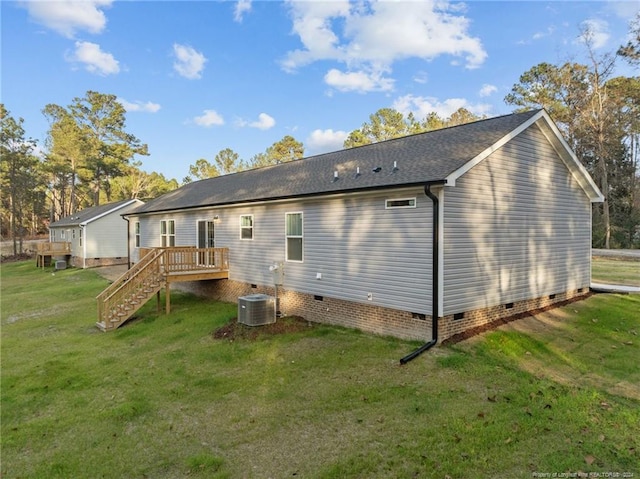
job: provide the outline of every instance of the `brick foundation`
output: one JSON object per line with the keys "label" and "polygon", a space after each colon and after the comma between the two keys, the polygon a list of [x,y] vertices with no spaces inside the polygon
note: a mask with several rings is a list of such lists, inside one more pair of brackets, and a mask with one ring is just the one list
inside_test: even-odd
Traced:
{"label": "brick foundation", "polygon": [[[295,292],[278,287],[278,309],[285,315],[302,317],[309,321],[346,327],[380,335],[397,337],[401,339],[428,341],[431,337],[431,322],[429,318],[423,319],[414,318],[410,312],[325,297],[320,298],[310,294]],[[258,285],[253,289],[250,284],[229,280],[205,281],[186,283],[174,283],[181,289],[221,301],[237,302],[238,297],[253,294],[262,294],[275,295],[274,287]]]}
{"label": "brick foundation", "polygon": [[70,264],[75,267],[82,268],[84,267],[89,268],[104,266],[111,266],[118,265],[127,264],[128,261],[127,257],[94,258],[87,258],[84,262],[82,257],[72,256],[71,259]]}
{"label": "brick foundation", "polygon": [[[397,337],[401,339],[427,341],[432,337],[430,316],[419,318],[411,312],[387,308],[291,291],[280,287],[278,291],[278,309],[286,315],[303,317],[309,321],[346,327],[380,335]],[[546,307],[556,303],[579,297],[588,295],[590,289],[585,288],[552,295],[518,302],[508,305],[501,305],[465,312],[460,319],[454,319],[454,315],[449,315],[439,319],[439,342],[473,328],[491,323],[496,320],[524,312]],[[274,286],[255,285],[229,280],[174,283],[177,288],[217,300],[236,303],[239,297],[257,293],[275,296]]]}
{"label": "brick foundation", "polygon": [[564,292],[549,296],[526,300],[505,305],[503,304],[487,308],[464,312],[463,317],[459,319],[455,319],[455,315],[450,315],[440,318],[438,331],[439,341],[442,341],[453,336],[464,332],[470,329],[485,325],[497,320],[530,311],[547,307],[557,303],[584,296],[589,295],[589,288],[587,287],[581,289]]}

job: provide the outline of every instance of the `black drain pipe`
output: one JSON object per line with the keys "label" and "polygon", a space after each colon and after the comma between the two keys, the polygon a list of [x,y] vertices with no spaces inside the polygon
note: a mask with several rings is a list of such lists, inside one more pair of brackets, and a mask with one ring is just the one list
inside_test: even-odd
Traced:
{"label": "black drain pipe", "polygon": [[[400,359],[400,364],[403,365],[410,361],[437,344],[438,340],[438,317],[439,303],[438,299],[439,295],[439,234],[439,201],[436,195],[431,192],[431,183],[427,183],[424,190],[426,195],[433,201],[432,228],[432,339],[414,351]],[[444,182],[433,183],[443,186]]]}

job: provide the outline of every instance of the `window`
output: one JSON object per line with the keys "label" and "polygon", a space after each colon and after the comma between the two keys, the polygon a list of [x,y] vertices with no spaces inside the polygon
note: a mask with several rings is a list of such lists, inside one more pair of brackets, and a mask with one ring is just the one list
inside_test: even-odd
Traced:
{"label": "window", "polygon": [[416,198],[404,198],[402,199],[389,199],[385,201],[385,209],[406,208],[416,208]]}
{"label": "window", "polygon": [[140,237],[140,222],[138,221],[134,223],[135,239],[135,247],[138,248],[140,247],[140,242],[141,244]]}
{"label": "window", "polygon": [[72,231],[72,239],[75,240],[76,238],[76,231],[74,228]]}
{"label": "window", "polygon": [[175,220],[162,220],[160,224],[161,230],[161,246],[166,247],[175,246]]}
{"label": "window", "polygon": [[240,215],[240,240],[253,240],[253,215]]}
{"label": "window", "polygon": [[301,213],[286,213],[286,257],[287,261],[292,261],[303,262],[303,214]]}
{"label": "window", "polygon": [[79,231],[79,246],[82,246],[83,242],[83,231],[82,227]]}

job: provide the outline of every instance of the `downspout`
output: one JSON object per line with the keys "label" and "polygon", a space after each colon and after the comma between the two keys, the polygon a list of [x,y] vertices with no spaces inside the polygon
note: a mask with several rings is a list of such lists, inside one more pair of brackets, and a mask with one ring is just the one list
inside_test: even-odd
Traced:
{"label": "downspout", "polygon": [[127,268],[130,269],[131,267],[130,246],[130,221],[127,217],[123,215],[122,217],[127,223]]}
{"label": "downspout", "polygon": [[81,223],[79,223],[79,227],[81,231],[82,245],[82,249],[81,247],[83,266],[82,264],[82,269],[86,269],[86,244],[87,240],[86,235],[85,225]]}
{"label": "downspout", "polygon": [[439,235],[440,231],[439,220],[439,201],[437,196],[432,193],[431,188],[432,184],[444,185],[445,182],[427,183],[424,189],[426,195],[431,199],[433,204],[432,223],[432,339],[414,351],[400,359],[400,364],[403,365],[410,361],[437,344],[438,340],[439,284]]}

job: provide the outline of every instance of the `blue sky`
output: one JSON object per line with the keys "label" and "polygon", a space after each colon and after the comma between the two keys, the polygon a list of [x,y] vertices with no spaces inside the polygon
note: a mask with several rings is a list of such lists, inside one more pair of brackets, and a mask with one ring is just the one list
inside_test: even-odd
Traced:
{"label": "blue sky", "polygon": [[[247,160],[288,134],[305,144],[305,156],[341,149],[345,137],[381,108],[389,107],[421,117],[433,110],[445,118],[462,106],[477,114],[495,116],[513,111],[503,100],[521,74],[540,62],[586,61],[586,50],[578,40],[581,26],[590,25],[596,53],[612,52],[628,40],[629,22],[640,9],[638,2],[518,1],[321,1],[116,1],[108,0],[1,2],[2,51],[1,100],[14,117],[23,117],[26,132],[43,146],[49,124],[40,111],[49,103],[66,106],[89,90],[116,95],[127,109],[127,130],[149,146],[150,157],[141,157],[144,171],[156,171],[181,181],[200,157],[212,162],[218,151],[229,147]],[[616,74],[632,75],[630,68],[620,61]]]}

